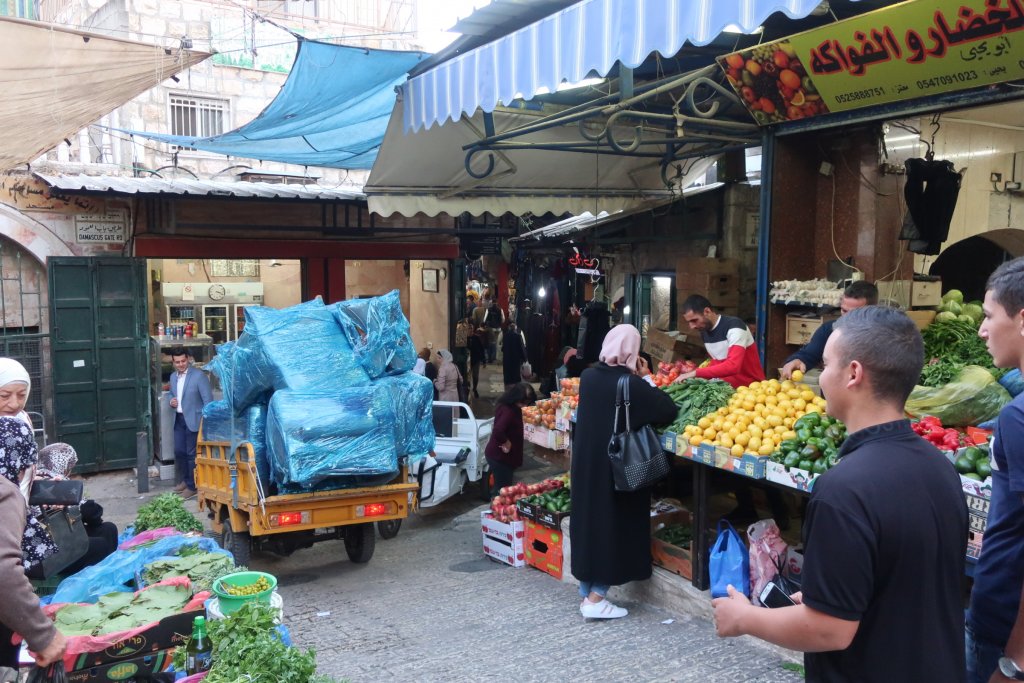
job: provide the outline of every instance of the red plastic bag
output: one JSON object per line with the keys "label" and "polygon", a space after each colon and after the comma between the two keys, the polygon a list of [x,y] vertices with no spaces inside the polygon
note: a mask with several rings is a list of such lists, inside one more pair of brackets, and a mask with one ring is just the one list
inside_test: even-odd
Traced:
{"label": "red plastic bag", "polygon": [[749,546],[750,580],[751,588],[751,599],[754,604],[760,604],[759,596],[764,587],[778,576],[780,567],[784,563],[789,547],[781,537],[779,528],[773,519],[765,519],[752,524],[747,531]]}

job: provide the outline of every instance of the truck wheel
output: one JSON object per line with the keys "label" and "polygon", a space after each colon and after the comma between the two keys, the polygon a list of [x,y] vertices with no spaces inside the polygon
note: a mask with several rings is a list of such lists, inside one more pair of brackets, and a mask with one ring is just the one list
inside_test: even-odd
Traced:
{"label": "truck wheel", "polygon": [[380,521],[376,523],[379,535],[384,539],[391,539],[397,536],[401,526],[402,520],[400,519]]}
{"label": "truck wheel", "polygon": [[351,561],[357,563],[366,563],[373,557],[376,537],[373,522],[349,526],[345,530],[344,542],[347,553]]}
{"label": "truck wheel", "polygon": [[230,519],[225,519],[223,523],[223,531],[221,543],[222,547],[232,553],[234,560],[236,566],[248,566],[251,558],[251,537],[249,533],[245,532],[236,532],[232,529]]}

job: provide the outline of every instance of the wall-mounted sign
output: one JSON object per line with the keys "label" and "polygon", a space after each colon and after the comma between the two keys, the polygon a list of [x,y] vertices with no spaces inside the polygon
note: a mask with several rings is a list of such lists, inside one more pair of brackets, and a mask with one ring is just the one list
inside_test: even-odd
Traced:
{"label": "wall-mounted sign", "polygon": [[600,259],[596,257],[588,258],[581,254],[577,247],[573,247],[574,254],[568,260],[569,265],[574,268],[577,274],[588,275],[594,277],[599,277],[603,275],[599,268],[600,263]]}
{"label": "wall-mounted sign", "polygon": [[76,242],[84,244],[106,243],[113,244],[123,244],[127,238],[127,209],[121,208],[117,209],[110,209],[102,213],[75,214]]}
{"label": "wall-mounted sign", "polygon": [[1024,78],[1024,0],[912,0],[718,58],[730,82],[759,124],[764,125],[995,84]]}

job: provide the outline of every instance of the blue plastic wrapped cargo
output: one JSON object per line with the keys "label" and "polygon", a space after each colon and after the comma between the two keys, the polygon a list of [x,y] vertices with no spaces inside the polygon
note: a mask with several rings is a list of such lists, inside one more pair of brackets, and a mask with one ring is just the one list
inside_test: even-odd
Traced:
{"label": "blue plastic wrapped cargo", "polygon": [[255,404],[246,409],[242,417],[235,417],[226,399],[208,403],[203,410],[202,436],[204,441],[226,442],[231,444],[233,450],[243,443],[248,442],[252,445],[256,463],[257,473],[265,495],[271,495],[271,486],[272,482],[269,462],[267,457],[266,438],[267,405],[263,404]]}
{"label": "blue plastic wrapped cargo", "polygon": [[312,490],[326,479],[340,477],[355,485],[377,483],[384,477],[397,474],[398,464],[395,436],[395,409],[389,388],[368,385],[340,390],[329,395],[285,390],[275,392],[269,403],[266,438],[273,481],[288,490],[302,489]]}
{"label": "blue plastic wrapped cargo", "polygon": [[235,345],[232,360],[231,405],[237,416],[252,404],[267,402],[274,391],[291,389],[311,393],[332,393],[340,388],[367,385],[371,379],[360,364],[333,313],[318,299],[282,310],[250,306],[245,309],[246,330]]}
{"label": "blue plastic wrapped cargo", "polygon": [[416,361],[416,355],[411,336],[409,322],[402,311],[399,292],[394,290],[382,296],[338,302],[329,306],[356,355],[360,364],[372,378],[405,373],[412,370]]}
{"label": "blue plastic wrapped cargo", "polygon": [[432,417],[433,395],[433,383],[424,376],[412,373],[385,377],[374,381],[373,385],[385,388],[390,392],[396,417],[395,424],[395,437],[398,454],[409,456],[410,464],[417,462],[434,448],[436,436]]}

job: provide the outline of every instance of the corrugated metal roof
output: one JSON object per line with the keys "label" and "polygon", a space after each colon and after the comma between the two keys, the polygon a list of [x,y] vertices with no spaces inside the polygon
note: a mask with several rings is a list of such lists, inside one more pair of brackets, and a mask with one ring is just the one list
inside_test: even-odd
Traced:
{"label": "corrugated metal roof", "polygon": [[167,179],[153,177],[145,178],[112,176],[62,175],[54,176],[36,173],[37,177],[52,187],[67,191],[109,192],[120,194],[157,194],[211,196],[227,196],[257,198],[280,198],[343,201],[364,201],[366,196],[361,190],[323,187],[318,185],[298,185],[261,182]]}

